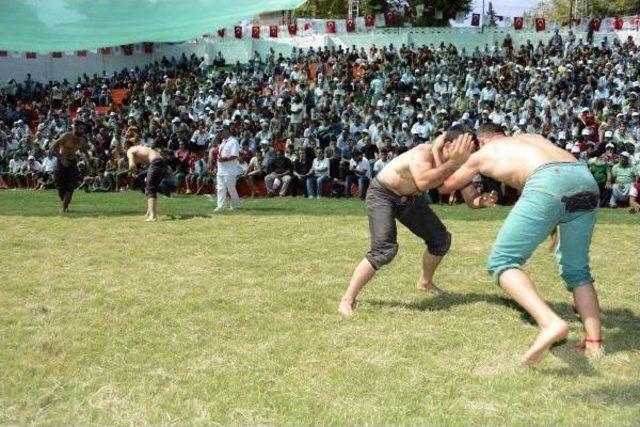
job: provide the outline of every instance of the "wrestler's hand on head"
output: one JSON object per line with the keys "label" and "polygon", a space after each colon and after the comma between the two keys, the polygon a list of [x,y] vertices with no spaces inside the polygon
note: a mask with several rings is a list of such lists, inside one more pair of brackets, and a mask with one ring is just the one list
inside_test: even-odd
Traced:
{"label": "wrestler's hand on head", "polygon": [[434,161],[435,166],[438,167],[443,164],[442,156],[445,145],[445,134],[443,133],[434,140],[432,144],[432,154]]}
{"label": "wrestler's hand on head", "polygon": [[454,143],[450,146],[449,151],[449,158],[455,165],[460,166],[465,163],[471,154],[474,145],[473,142],[473,135],[466,133],[459,136]]}

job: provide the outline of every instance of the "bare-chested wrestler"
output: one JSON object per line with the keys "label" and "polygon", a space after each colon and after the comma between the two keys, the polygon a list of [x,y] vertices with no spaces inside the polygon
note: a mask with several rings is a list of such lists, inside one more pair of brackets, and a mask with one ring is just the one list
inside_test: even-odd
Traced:
{"label": "bare-chested wrestler", "polygon": [[[506,137],[499,126],[488,124],[479,127],[476,133],[480,148],[440,187],[440,193],[448,193],[468,185],[476,174],[487,176],[520,190],[522,194],[507,218],[497,238],[488,261],[488,269],[497,283],[534,318],[540,329],[537,339],[521,360],[526,364],[534,364],[556,342],[564,339],[568,333],[568,324],[553,311],[540,296],[528,275],[520,269],[536,248],[558,225],[560,232],[556,252],[560,273],[568,290],[572,292],[578,313],[584,325],[585,337],[578,347],[590,355],[600,356],[603,352],[601,333],[600,309],[589,266],[589,249],[594,228],[599,197],[597,184],[585,164],[579,162],[569,153],[557,147],[539,135],[527,134]],[[447,139],[452,139],[469,129],[455,126],[447,134]]]}
{"label": "bare-chested wrestler", "polygon": [[[472,151],[473,143],[472,135],[462,135],[453,143],[445,144],[443,135],[430,144],[421,144],[392,160],[373,180],[368,190],[366,200],[371,238],[371,249],[357,266],[339,306],[339,313],[346,317],[353,315],[358,294],[379,268],[392,261],[398,251],[396,219],[416,235],[425,241],[427,248],[423,256],[421,273],[417,282],[417,289],[423,292],[439,292],[433,283],[433,275],[443,256],[448,252],[451,242],[451,235],[421,195],[422,192],[439,187],[448,176],[464,163]],[[486,195],[478,195],[471,187],[463,192],[466,202],[475,207],[484,207],[487,202]],[[445,159],[436,167],[433,163],[435,153]]]}
{"label": "bare-chested wrestler", "polygon": [[80,178],[76,160],[76,153],[79,151],[83,153],[87,159],[89,146],[84,136],[85,125],[82,121],[76,120],[73,124],[73,128],[71,132],[66,132],[55,142],[51,148],[51,152],[57,159],[57,164],[54,172],[54,176],[61,204],[60,212],[64,213],[68,212],[74,191],[79,185]]}
{"label": "bare-chested wrestler", "polygon": [[170,168],[161,154],[150,148],[137,145],[132,145],[128,141],[125,145],[130,173],[135,173],[138,169],[138,165],[148,165],[145,188],[145,192],[147,199],[147,211],[144,220],[148,222],[157,221],[157,193],[159,192],[167,196],[174,190],[176,186],[175,179]]}

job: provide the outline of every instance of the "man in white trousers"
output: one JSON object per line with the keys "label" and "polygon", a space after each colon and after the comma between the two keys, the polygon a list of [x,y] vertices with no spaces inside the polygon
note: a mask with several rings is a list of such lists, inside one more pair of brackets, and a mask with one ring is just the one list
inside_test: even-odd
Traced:
{"label": "man in white trousers", "polygon": [[240,200],[236,188],[237,176],[241,173],[241,169],[238,160],[240,148],[239,142],[233,135],[230,128],[231,124],[228,120],[223,123],[220,133],[222,142],[219,147],[217,162],[217,206],[214,212],[221,212],[225,207],[227,195],[230,197],[230,209],[236,209],[240,207]]}

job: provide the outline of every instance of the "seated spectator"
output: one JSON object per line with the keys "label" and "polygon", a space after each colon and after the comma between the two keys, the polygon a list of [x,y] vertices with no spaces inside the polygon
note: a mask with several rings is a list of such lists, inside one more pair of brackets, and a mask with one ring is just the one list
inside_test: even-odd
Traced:
{"label": "seated spectator", "polygon": [[296,191],[302,194],[307,192],[309,180],[313,180],[312,161],[307,155],[305,149],[300,149],[295,156],[287,156],[290,160],[294,157],[292,161],[293,165],[293,175],[295,182]]}
{"label": "seated spectator", "polygon": [[388,151],[387,149],[384,149],[380,150],[380,158],[374,163],[373,170],[373,177],[374,177],[388,164],[390,160],[388,158]]}
{"label": "seated spectator", "polygon": [[291,183],[293,166],[291,160],[286,157],[283,149],[278,149],[276,153],[276,157],[273,162],[269,165],[268,173],[265,178],[265,184],[267,188],[268,197],[274,197],[278,192],[281,197],[286,196],[290,183]]}
{"label": "seated spectator", "polygon": [[316,151],[316,158],[313,160],[309,176],[306,182],[307,186],[307,194],[309,199],[313,199],[315,193],[318,199],[322,198],[323,192],[324,184],[330,180],[329,168],[329,159],[324,157],[324,152],[322,148],[318,148]]}
{"label": "seated spectator", "polygon": [[607,185],[611,188],[612,192],[609,204],[611,208],[616,208],[619,202],[627,202],[629,199],[630,191],[637,178],[637,174],[634,168],[630,165],[629,161],[630,155],[626,152],[622,152],[619,157],[619,163],[613,166],[611,170],[611,176],[607,181]]}
{"label": "seated spectator", "polygon": [[630,213],[640,213],[640,180],[634,184],[630,191],[629,196]]}
{"label": "seated spectator", "polygon": [[265,171],[267,167],[263,153],[262,149],[258,149],[255,154],[255,156],[251,158],[244,176],[250,188],[251,194],[251,198],[254,198],[256,193],[255,182],[259,180],[263,180],[265,176]]}
{"label": "seated spectator", "polygon": [[371,178],[371,166],[369,160],[365,158],[360,151],[356,151],[353,158],[350,160],[349,169],[352,174],[346,176],[345,191],[345,198],[350,197],[350,194],[351,187],[356,181],[358,186],[358,195],[360,199],[364,200],[366,196],[366,192],[368,184]]}

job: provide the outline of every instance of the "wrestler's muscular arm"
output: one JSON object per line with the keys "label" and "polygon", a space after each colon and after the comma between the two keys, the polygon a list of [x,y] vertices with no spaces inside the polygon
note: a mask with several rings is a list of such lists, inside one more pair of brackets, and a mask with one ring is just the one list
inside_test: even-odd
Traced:
{"label": "wrestler's muscular arm", "polygon": [[137,164],[135,158],[134,151],[135,147],[131,147],[127,152],[127,157],[128,161],[129,171],[130,174],[134,174],[137,170]]}
{"label": "wrestler's muscular arm", "polygon": [[449,194],[454,191],[461,189],[465,187],[472,182],[472,180],[479,172],[480,167],[486,158],[487,152],[485,146],[478,151],[469,157],[465,163],[444,181],[444,182],[438,189],[441,194]]}
{"label": "wrestler's muscular arm", "polygon": [[[419,157],[412,161],[410,167],[411,172],[419,191],[424,191],[438,187],[468,159],[473,148],[473,144],[472,135],[465,134],[458,137],[449,147],[449,157],[444,163],[434,159],[437,159],[445,145],[443,136],[438,137],[434,142],[432,152],[426,151],[420,152]],[[432,168],[425,168],[425,164],[432,164],[436,163]]]}

